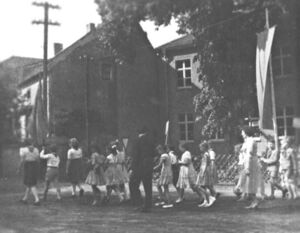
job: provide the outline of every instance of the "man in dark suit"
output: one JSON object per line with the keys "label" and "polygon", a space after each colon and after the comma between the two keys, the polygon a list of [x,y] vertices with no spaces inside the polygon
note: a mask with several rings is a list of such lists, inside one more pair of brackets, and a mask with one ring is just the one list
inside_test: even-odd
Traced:
{"label": "man in dark suit", "polygon": [[145,193],[144,205],[139,209],[143,212],[150,212],[152,204],[152,183],[153,165],[153,161],[155,154],[155,147],[152,139],[149,134],[148,130],[144,127],[139,133],[138,137],[133,147],[133,150],[131,166],[131,174],[129,184],[131,200],[134,204],[140,204],[142,199],[141,194],[139,187],[142,181]]}

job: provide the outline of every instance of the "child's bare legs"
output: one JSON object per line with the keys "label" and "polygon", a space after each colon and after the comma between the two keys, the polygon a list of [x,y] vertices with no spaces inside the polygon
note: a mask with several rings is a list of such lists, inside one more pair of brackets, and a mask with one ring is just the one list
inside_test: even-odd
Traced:
{"label": "child's bare legs", "polygon": [[98,201],[99,199],[100,201],[101,195],[100,189],[95,185],[92,185],[93,194],[94,198],[93,205],[96,205]]}
{"label": "child's bare legs", "polygon": [[296,199],[298,196],[297,191],[297,187],[293,181],[290,185],[291,186],[291,190],[293,198],[294,199]]}
{"label": "child's bare legs", "polygon": [[207,187],[210,192],[211,195],[215,197],[216,197],[217,193],[215,190],[213,185],[211,185]]}
{"label": "child's bare legs", "polygon": [[167,204],[170,204],[170,199],[169,190],[169,186],[168,185],[164,185],[164,196]]}
{"label": "child's bare legs", "polygon": [[162,186],[161,185],[157,185],[157,189],[159,194],[159,197],[160,201],[165,201],[164,198],[163,189],[162,191]]}
{"label": "child's bare legs", "polygon": [[194,185],[191,185],[192,190],[198,194],[198,196],[202,198],[202,200],[206,200],[209,204],[209,196],[207,192],[201,187],[197,187],[197,186],[193,184]]}
{"label": "child's bare legs", "polygon": [[24,200],[24,202],[28,200],[29,193],[30,191],[30,187],[26,187],[25,191],[24,196],[22,199],[23,202]]}
{"label": "child's bare legs", "polygon": [[76,194],[76,184],[72,184],[72,196],[75,196]]}
{"label": "child's bare legs", "polygon": [[37,186],[32,186],[31,189],[31,191],[34,197],[35,201],[35,203],[38,203],[39,201],[38,193],[36,187]]}
{"label": "child's bare legs", "polygon": [[120,192],[122,193],[125,200],[129,199],[128,198],[127,191],[126,190],[125,183],[121,183],[123,184],[120,184],[119,189],[120,187]]}
{"label": "child's bare legs", "polygon": [[55,189],[56,187],[57,200],[61,200],[61,193],[60,186],[58,180],[58,178],[56,178],[53,182]]}
{"label": "child's bare legs", "polygon": [[177,190],[179,198],[178,198],[176,202],[178,203],[182,201],[183,201],[184,197],[184,193],[185,189],[183,188],[178,188]]}
{"label": "child's bare legs", "polygon": [[47,200],[47,196],[50,184],[50,181],[46,180],[45,185],[44,193],[43,200],[46,201]]}

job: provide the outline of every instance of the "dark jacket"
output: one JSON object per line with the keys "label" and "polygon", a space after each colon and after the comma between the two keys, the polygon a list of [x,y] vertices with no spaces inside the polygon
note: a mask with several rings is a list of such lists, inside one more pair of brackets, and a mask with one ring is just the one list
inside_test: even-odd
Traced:
{"label": "dark jacket", "polygon": [[153,162],[155,155],[155,150],[153,141],[151,137],[147,134],[143,134],[138,137],[134,144],[133,149],[131,166],[131,170],[134,172],[139,173],[152,173],[153,169]]}

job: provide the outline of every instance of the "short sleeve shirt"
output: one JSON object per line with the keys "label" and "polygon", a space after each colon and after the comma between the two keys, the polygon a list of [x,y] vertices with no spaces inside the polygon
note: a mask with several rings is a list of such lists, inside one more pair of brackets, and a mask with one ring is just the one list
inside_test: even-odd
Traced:
{"label": "short sleeve shirt", "polygon": [[77,150],[73,148],[72,148],[68,150],[67,158],[70,159],[78,159],[82,158],[83,154],[82,156],[82,152],[81,148],[78,148]]}

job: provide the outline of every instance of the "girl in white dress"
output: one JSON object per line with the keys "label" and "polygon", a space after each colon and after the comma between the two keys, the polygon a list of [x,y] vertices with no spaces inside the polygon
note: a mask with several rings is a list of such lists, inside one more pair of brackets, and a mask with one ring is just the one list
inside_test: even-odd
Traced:
{"label": "girl in white dress", "polygon": [[169,189],[169,185],[173,183],[172,164],[171,158],[169,154],[166,152],[166,148],[161,145],[158,145],[156,149],[159,154],[161,155],[159,164],[154,168],[154,170],[159,169],[157,168],[161,167],[161,170],[159,179],[157,184],[157,188],[159,192],[159,195],[161,202],[156,203],[156,206],[161,206],[164,208],[169,208],[173,207],[173,204],[171,204],[170,199]]}
{"label": "girl in white dress", "polygon": [[214,201],[212,197],[209,197],[208,193],[202,188],[201,187],[197,187],[196,184],[197,175],[192,162],[192,158],[190,152],[188,151],[187,144],[184,144],[179,146],[180,151],[183,152],[181,159],[178,163],[179,163],[180,167],[179,177],[178,179],[177,186],[179,190],[179,197],[176,201],[176,203],[180,203],[183,201],[184,197],[184,190],[189,187],[195,192],[196,192],[201,199],[202,199],[202,204],[199,205],[199,207],[206,206]]}

